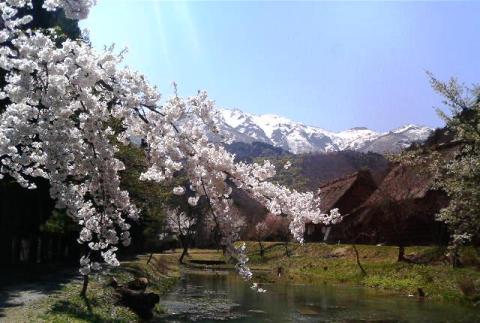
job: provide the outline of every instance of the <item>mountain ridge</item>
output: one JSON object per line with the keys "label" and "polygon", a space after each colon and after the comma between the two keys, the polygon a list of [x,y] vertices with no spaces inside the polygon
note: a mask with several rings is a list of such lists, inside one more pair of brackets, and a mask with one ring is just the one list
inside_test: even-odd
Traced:
{"label": "mountain ridge", "polygon": [[364,127],[355,127],[339,132],[329,131],[319,127],[309,126],[278,115],[271,114],[257,115],[243,112],[237,109],[220,109],[219,116],[222,131],[230,136],[233,142],[241,142],[245,143],[262,142],[278,147],[295,154],[325,152],[331,152],[349,150],[364,152],[387,153],[394,153],[408,147],[413,143],[424,142],[434,129],[428,127],[409,124],[391,130],[387,132],[377,132]]}

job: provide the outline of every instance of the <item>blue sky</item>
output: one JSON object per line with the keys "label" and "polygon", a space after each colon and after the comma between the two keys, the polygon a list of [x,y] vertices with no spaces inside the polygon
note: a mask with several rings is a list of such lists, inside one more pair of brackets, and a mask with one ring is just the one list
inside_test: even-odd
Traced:
{"label": "blue sky", "polygon": [[300,122],[336,131],[358,126],[365,126],[378,131],[385,131],[409,123],[436,126],[443,124],[432,107],[440,104],[441,98],[431,90],[425,71],[429,70],[442,80],[454,76],[467,84],[480,82],[480,2],[256,2],[246,1],[176,2],[129,0],[101,0],[81,26],[89,28],[93,45],[99,48],[114,43],[120,48],[128,46],[127,65],[143,73],[166,95],[171,94],[171,81],[177,81],[181,95],[195,94],[198,89],[206,89],[219,106],[233,108],[257,114],[270,113],[278,114]]}

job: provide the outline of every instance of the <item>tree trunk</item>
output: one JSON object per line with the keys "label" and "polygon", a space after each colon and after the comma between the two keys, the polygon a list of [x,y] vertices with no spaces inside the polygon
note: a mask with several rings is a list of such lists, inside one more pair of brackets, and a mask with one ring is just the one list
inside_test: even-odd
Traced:
{"label": "tree trunk", "polygon": [[37,256],[38,248],[38,240],[39,240],[38,236],[35,235],[31,237],[30,241],[30,252],[29,261],[32,265],[33,264],[37,263],[38,254]]}
{"label": "tree trunk", "polygon": [[53,239],[52,235],[49,235],[48,239],[47,256],[48,260],[51,261],[53,260]]}
{"label": "tree trunk", "polygon": [[450,256],[450,260],[453,268],[457,268],[461,267],[460,257],[457,248],[453,249]]}
{"label": "tree trunk", "polygon": [[179,259],[179,262],[182,264],[184,264],[184,260],[183,262],[185,256],[188,254],[188,248],[189,247],[185,246],[184,245],[182,253]]}
{"label": "tree trunk", "polygon": [[37,248],[37,254],[36,263],[41,263],[42,261],[42,240],[41,236],[38,237]]}
{"label": "tree trunk", "polygon": [[20,261],[23,263],[29,262],[30,258],[30,239],[26,238],[20,240]]}
{"label": "tree trunk", "polygon": [[153,257],[153,253],[154,252],[150,253],[150,255],[147,261],[147,264],[149,264]]}
{"label": "tree trunk", "polygon": [[84,275],[83,278],[83,284],[82,289],[80,295],[81,297],[86,298],[86,295],[89,282],[89,277],[88,275]]}
{"label": "tree trunk", "polygon": [[355,244],[354,246],[353,244],[353,248],[356,256],[356,260],[357,264],[360,269],[362,273],[362,274],[366,276],[367,274],[367,273],[361,264],[358,251]]}
{"label": "tree trunk", "polygon": [[180,239],[183,249],[182,253],[179,259],[179,262],[182,264],[184,264],[184,257],[188,254],[189,240],[187,238],[184,238]]}
{"label": "tree trunk", "polygon": [[260,255],[262,259],[264,257],[264,253],[265,253],[264,247],[261,241],[260,240],[258,241],[260,249]]}
{"label": "tree trunk", "polygon": [[403,246],[399,246],[399,250],[398,257],[397,261],[400,262],[406,261],[405,254],[405,247]]}
{"label": "tree trunk", "polygon": [[285,246],[285,255],[288,257],[290,257],[290,254],[288,248],[288,241],[285,241],[284,248]]}
{"label": "tree trunk", "polygon": [[12,259],[11,263],[14,264],[18,263],[19,256],[18,249],[18,242],[17,237],[13,237],[12,241],[11,250],[11,259]]}

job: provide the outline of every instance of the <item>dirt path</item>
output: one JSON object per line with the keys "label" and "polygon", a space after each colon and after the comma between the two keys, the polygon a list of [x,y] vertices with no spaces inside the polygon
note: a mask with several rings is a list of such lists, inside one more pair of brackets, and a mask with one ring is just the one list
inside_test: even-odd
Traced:
{"label": "dirt path", "polygon": [[[17,283],[11,282],[5,287],[0,287],[0,322],[11,323],[29,322],[23,312],[29,310],[42,300],[61,288],[65,284],[80,279],[79,275],[73,270],[63,270],[58,272],[49,274],[38,278],[35,282],[24,283],[20,281]],[[22,320],[19,319],[21,316]]]}

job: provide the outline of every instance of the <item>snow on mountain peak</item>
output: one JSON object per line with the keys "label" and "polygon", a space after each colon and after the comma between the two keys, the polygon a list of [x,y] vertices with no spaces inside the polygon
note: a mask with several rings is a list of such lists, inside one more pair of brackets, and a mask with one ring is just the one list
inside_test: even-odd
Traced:
{"label": "snow on mountain peak", "polygon": [[365,127],[357,127],[336,133],[316,127],[307,126],[284,117],[272,114],[257,115],[246,113],[238,110],[220,109],[220,115],[224,121],[222,128],[232,136],[234,141],[247,142],[260,141],[296,153],[323,152],[345,150],[371,151],[380,153],[395,152],[414,142],[425,140],[431,132],[431,128],[409,124],[386,133],[375,132]]}
{"label": "snow on mountain peak", "polygon": [[234,110],[222,109],[221,108],[220,113],[226,123],[230,126],[234,128],[238,127],[240,125],[246,121],[247,114],[244,113],[239,110]]}
{"label": "snow on mountain peak", "polygon": [[294,122],[284,117],[279,116],[271,114],[267,114],[263,115],[254,115],[253,120],[265,133],[268,137],[272,136],[274,131],[282,126],[291,127],[296,125]]}

